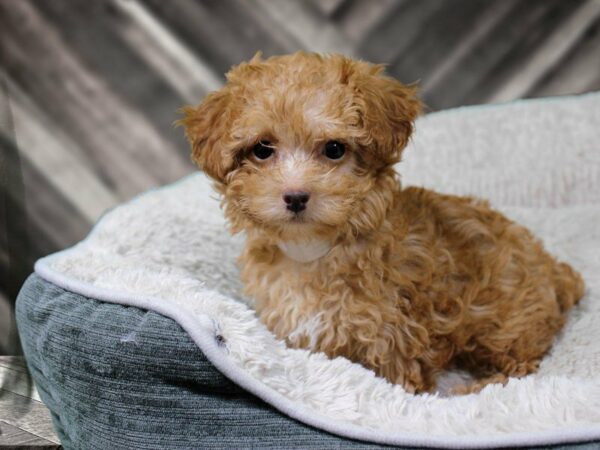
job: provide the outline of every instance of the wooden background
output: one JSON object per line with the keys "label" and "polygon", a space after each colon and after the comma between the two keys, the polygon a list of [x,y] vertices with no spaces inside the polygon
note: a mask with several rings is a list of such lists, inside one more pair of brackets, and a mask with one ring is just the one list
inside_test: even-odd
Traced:
{"label": "wooden background", "polygon": [[266,56],[304,49],[325,52],[340,52],[389,65],[389,73],[406,82],[420,81],[423,98],[432,111],[459,105],[509,101],[518,98],[578,93],[600,89],[600,0],[170,0],[0,0],[0,279],[0,354],[18,353],[11,311],[16,293],[38,257],[70,245],[83,238],[102,212],[146,189],[175,180],[194,170],[181,131],[172,128],[179,106],[198,102],[206,93],[221,86],[226,69],[262,50]]}

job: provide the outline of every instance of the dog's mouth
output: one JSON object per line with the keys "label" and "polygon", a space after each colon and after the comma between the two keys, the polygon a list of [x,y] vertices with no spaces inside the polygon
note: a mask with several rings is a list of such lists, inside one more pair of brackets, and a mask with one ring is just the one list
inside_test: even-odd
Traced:
{"label": "dog's mouth", "polygon": [[295,223],[304,223],[307,221],[306,217],[306,213],[305,215],[303,210],[302,212],[292,213],[290,217],[289,221]]}

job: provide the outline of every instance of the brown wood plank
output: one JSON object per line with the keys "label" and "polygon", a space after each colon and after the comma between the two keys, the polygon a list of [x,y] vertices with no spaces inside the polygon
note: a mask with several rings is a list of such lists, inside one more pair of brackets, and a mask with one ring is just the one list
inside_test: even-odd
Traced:
{"label": "brown wood plank", "polygon": [[20,428],[11,425],[3,421],[0,421],[0,447],[4,449],[36,449],[43,450],[60,449],[60,444],[42,438]]}

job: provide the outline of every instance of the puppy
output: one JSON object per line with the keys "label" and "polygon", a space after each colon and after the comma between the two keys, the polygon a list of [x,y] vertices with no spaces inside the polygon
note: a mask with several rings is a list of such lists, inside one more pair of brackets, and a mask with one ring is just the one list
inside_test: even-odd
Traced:
{"label": "puppy", "polygon": [[226,87],[207,96],[198,107],[186,107],[182,121],[196,162],[214,180],[233,233],[245,231],[247,240],[239,261],[246,294],[254,299],[258,316],[273,333],[291,346],[323,352],[331,357],[342,356],[367,367],[410,392],[431,391],[438,375],[449,367],[457,365],[471,371],[478,379],[464,391],[476,391],[491,382],[505,382],[508,376],[522,376],[535,371],[565,321],[566,313],[584,293],[583,279],[568,265],[557,261],[528,230],[493,210],[484,200],[440,194],[422,188],[402,187],[394,167],[408,141],[421,106],[413,88],[384,75],[382,66],[335,55],[300,53],[261,60],[260,54],[228,72]]}

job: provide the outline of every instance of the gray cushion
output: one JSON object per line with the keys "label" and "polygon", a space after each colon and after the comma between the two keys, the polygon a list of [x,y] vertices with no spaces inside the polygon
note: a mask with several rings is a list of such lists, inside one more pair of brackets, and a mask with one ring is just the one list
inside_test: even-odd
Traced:
{"label": "gray cushion", "polygon": [[64,447],[68,449],[103,449],[265,448],[380,448],[369,444],[356,442],[313,429],[284,415],[232,383],[213,367],[189,337],[176,322],[151,311],[102,302],[66,291],[32,274],[24,285],[17,301],[17,319],[25,356],[41,397],[51,411],[56,431]]}

